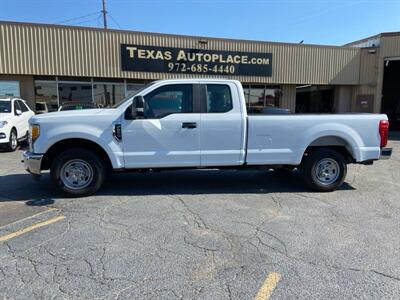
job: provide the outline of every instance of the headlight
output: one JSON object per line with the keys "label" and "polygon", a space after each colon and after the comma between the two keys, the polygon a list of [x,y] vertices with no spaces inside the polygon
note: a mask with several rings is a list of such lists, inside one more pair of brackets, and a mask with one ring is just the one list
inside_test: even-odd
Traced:
{"label": "headlight", "polygon": [[9,123],[6,121],[0,121],[0,128],[6,127],[5,126]]}
{"label": "headlight", "polygon": [[36,124],[32,124],[34,125],[31,125],[30,132],[30,136],[32,143],[39,137],[40,133],[40,125]]}

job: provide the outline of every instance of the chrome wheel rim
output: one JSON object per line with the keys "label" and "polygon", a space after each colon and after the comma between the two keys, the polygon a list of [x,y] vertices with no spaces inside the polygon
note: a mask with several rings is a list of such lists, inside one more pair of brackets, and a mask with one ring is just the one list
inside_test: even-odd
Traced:
{"label": "chrome wheel rim", "polygon": [[91,166],[86,161],[78,159],[74,159],[67,162],[62,166],[60,176],[61,180],[66,187],[76,190],[85,188],[92,182],[93,178],[93,170]]}
{"label": "chrome wheel rim", "polygon": [[14,149],[17,147],[17,137],[14,131],[12,131],[10,139],[11,144],[11,148]]}
{"label": "chrome wheel rim", "polygon": [[336,182],[340,175],[340,168],[338,163],[336,160],[329,158],[324,158],[316,163],[313,168],[312,176],[316,181],[323,185],[329,185],[335,182]]}

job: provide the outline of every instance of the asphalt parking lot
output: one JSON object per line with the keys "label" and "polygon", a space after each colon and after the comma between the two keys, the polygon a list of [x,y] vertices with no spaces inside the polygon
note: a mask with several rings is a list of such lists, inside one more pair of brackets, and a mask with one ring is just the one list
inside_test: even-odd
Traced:
{"label": "asphalt parking lot", "polygon": [[400,299],[400,195],[400,141],[391,141],[390,145],[395,148],[391,161],[377,161],[373,166],[351,165],[343,188],[333,193],[312,193],[305,189],[297,175],[262,171],[237,172],[233,171],[183,171],[137,174],[114,174],[108,179],[105,187],[92,197],[73,199],[64,198],[54,189],[47,173],[39,183],[34,181],[24,172],[20,152],[0,154],[0,298],[21,299],[79,298],[88,299],[216,299],[351,298]]}

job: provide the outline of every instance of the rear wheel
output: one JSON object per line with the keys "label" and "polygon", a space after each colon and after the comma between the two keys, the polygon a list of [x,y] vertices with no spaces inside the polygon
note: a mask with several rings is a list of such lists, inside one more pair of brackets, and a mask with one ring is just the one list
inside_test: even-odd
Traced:
{"label": "rear wheel", "polygon": [[17,149],[18,144],[17,131],[13,128],[10,133],[9,140],[7,147],[7,150],[13,152]]}
{"label": "rear wheel", "polygon": [[338,152],[334,150],[321,148],[313,151],[307,156],[304,159],[301,168],[303,177],[306,183],[312,190],[322,192],[327,192],[336,190],[344,181],[347,171],[347,164],[345,158]]}
{"label": "rear wheel", "polygon": [[93,194],[100,188],[104,181],[105,175],[105,166],[97,154],[89,150],[83,149],[70,149],[59,154],[54,160],[50,168],[50,172],[52,179],[60,190],[70,196],[87,196]]}

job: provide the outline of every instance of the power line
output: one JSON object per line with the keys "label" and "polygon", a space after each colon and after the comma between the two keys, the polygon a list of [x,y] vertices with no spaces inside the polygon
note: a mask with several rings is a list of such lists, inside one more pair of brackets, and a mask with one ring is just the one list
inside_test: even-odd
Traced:
{"label": "power line", "polygon": [[98,13],[98,16],[97,17],[82,21],[74,23],[68,24],[71,25],[78,25],[88,23],[94,21],[98,21],[101,17],[102,15]]}
{"label": "power line", "polygon": [[[106,0],[102,0],[102,10],[88,14],[64,20],[59,22],[55,22],[54,24],[63,24],[70,23],[67,25],[77,25],[87,23],[93,21],[97,21],[97,25],[100,26],[99,21],[102,16],[103,20],[103,25],[104,29],[108,29],[107,18],[107,14],[109,15],[115,25],[120,29],[122,29],[122,28],[115,18],[106,10]],[[96,18],[86,19],[88,20],[83,20],[82,19],[85,19],[92,16],[96,16]],[[82,21],[77,22],[73,22],[73,21],[77,21],[81,19]]]}
{"label": "power line", "polygon": [[99,17],[96,19],[97,27],[102,27],[102,23],[101,18],[102,20],[102,14],[99,14]]}
{"label": "power line", "polygon": [[113,22],[116,24],[119,29],[123,29],[122,28],[119,24],[113,17],[109,12],[108,14]]}
{"label": "power line", "polygon": [[62,21],[59,22],[55,22],[55,24],[61,24],[68,23],[72,21],[78,20],[84,18],[92,16],[97,15],[100,13],[97,11],[98,12],[87,14],[88,15],[84,15],[76,17]]}

